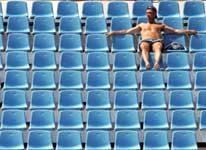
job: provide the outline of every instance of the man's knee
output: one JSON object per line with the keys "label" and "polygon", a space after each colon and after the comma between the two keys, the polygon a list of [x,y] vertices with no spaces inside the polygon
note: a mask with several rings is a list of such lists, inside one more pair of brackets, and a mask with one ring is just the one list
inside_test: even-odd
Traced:
{"label": "man's knee", "polygon": [[163,48],[163,44],[160,42],[156,42],[158,43],[154,43],[153,46],[153,50],[156,51],[161,51]]}
{"label": "man's knee", "polygon": [[149,43],[144,42],[143,41],[140,45],[141,50],[144,51],[149,51],[150,50],[150,46]]}

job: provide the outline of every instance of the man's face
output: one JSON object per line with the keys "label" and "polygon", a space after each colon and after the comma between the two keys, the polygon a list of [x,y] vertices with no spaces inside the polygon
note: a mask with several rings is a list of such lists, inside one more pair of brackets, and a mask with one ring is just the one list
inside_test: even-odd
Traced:
{"label": "man's face", "polygon": [[154,19],[156,14],[155,13],[153,10],[149,9],[146,10],[146,15],[148,19]]}

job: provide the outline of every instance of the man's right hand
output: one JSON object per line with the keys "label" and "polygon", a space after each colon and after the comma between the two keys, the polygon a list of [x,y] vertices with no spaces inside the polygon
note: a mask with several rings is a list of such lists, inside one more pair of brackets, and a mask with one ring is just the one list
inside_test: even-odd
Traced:
{"label": "man's right hand", "polygon": [[112,36],[112,32],[108,32],[106,33],[107,37],[108,37]]}

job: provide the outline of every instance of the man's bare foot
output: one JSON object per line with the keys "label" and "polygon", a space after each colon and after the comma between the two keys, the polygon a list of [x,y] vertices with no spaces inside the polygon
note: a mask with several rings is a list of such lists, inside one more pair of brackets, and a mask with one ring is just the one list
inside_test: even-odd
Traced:
{"label": "man's bare foot", "polygon": [[145,66],[147,71],[148,70],[149,70],[151,66],[150,65],[148,62]]}
{"label": "man's bare foot", "polygon": [[154,63],[154,69],[157,70],[158,70],[160,66],[159,65],[158,63]]}

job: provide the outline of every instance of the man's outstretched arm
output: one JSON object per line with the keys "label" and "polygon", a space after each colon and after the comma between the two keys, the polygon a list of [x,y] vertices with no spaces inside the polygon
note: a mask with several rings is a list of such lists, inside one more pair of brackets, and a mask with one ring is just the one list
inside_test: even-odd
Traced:
{"label": "man's outstretched arm", "polygon": [[167,33],[183,34],[189,35],[193,35],[197,34],[197,31],[193,30],[189,30],[185,29],[187,30],[183,29],[175,29],[170,27],[166,25],[164,25],[164,31]]}

